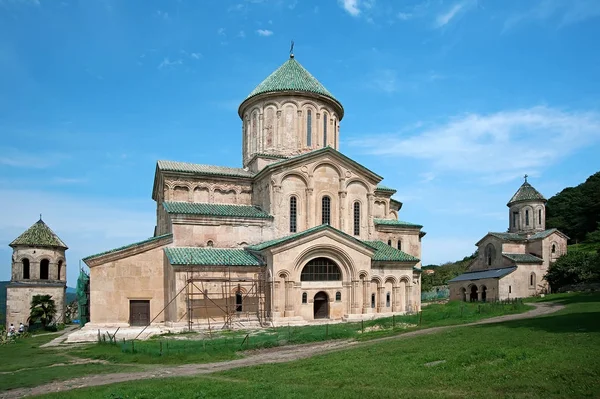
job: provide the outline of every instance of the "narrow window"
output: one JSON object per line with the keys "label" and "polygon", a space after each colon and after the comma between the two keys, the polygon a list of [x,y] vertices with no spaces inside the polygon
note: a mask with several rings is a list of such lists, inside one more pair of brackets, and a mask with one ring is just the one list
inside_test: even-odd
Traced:
{"label": "narrow window", "polygon": [[517,228],[518,216],[518,212],[513,212],[513,227],[516,228]]}
{"label": "narrow window", "polygon": [[397,243],[397,249],[399,250],[403,249],[401,247],[401,240],[399,239]]}
{"label": "narrow window", "polygon": [[291,196],[293,197],[290,197],[290,232],[295,233],[297,230],[297,199],[295,196]]}
{"label": "narrow window", "polygon": [[542,222],[542,211],[540,208],[538,211],[538,222],[541,226]]}
{"label": "narrow window", "polygon": [[388,240],[387,244],[390,246],[392,246],[392,240]]}
{"label": "narrow window", "polygon": [[304,292],[302,294],[302,303],[305,304],[307,303],[307,294],[308,293]]}
{"label": "narrow window", "polygon": [[530,278],[530,286],[534,287],[536,283],[535,274],[535,273],[531,273]]}
{"label": "narrow window", "polygon": [[61,278],[62,266],[63,262],[61,259],[58,263],[57,268],[57,279],[60,280]]}
{"label": "narrow window", "polygon": [[337,144],[338,140],[337,125],[337,121],[338,120],[334,119],[334,148],[338,149],[337,148],[338,146]]}
{"label": "narrow window", "polygon": [[242,305],[243,297],[241,291],[237,291],[235,295],[235,304],[236,312],[242,312]]}
{"label": "narrow window", "polygon": [[23,272],[23,279],[30,279],[30,263],[29,259],[25,258],[23,260],[22,258]]}
{"label": "narrow window", "polygon": [[327,113],[324,113],[323,122],[323,145],[324,147],[327,146],[327,129],[328,117]]}
{"label": "narrow window", "polygon": [[552,252],[553,254],[556,253],[556,245],[554,244],[552,244]]}
{"label": "narrow window", "polygon": [[339,292],[336,292],[335,299],[337,301],[341,301],[341,292],[337,291]]}
{"label": "narrow window", "polygon": [[213,247],[214,245],[213,241],[212,240],[208,240],[210,241],[207,241],[207,247]]}
{"label": "narrow window", "polygon": [[312,144],[312,114],[311,110],[308,110],[307,113],[307,145],[309,148]]}
{"label": "narrow window", "polygon": [[511,287],[509,284],[509,295],[511,292]]}
{"label": "narrow window", "polygon": [[331,218],[331,213],[330,215],[331,207],[331,200],[329,196],[324,196],[322,199],[322,224],[330,224]]}
{"label": "narrow window", "polygon": [[355,201],[354,206],[354,235],[356,236],[360,235],[360,203]]}
{"label": "narrow window", "polygon": [[372,293],[371,298],[371,308],[375,308],[375,300],[376,298],[375,293]]}
{"label": "narrow window", "polygon": [[525,222],[526,226],[529,226],[529,212],[527,209],[525,212],[525,220],[526,218]]}
{"label": "narrow window", "polygon": [[47,259],[43,259],[40,263],[40,279],[47,280],[49,277],[49,260]]}
{"label": "narrow window", "polygon": [[386,295],[386,307],[390,307],[390,303],[391,295],[389,292]]}

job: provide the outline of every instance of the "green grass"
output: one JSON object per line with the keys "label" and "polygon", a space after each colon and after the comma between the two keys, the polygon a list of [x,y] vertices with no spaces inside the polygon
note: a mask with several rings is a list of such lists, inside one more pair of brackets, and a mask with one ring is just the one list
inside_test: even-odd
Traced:
{"label": "green grass", "polygon": [[[499,398],[595,398],[600,397],[600,294],[573,294],[555,298],[566,305],[566,309],[544,317],[449,330],[435,334],[371,344],[345,351],[332,353],[289,363],[258,366],[232,370],[201,377],[148,380],[82,389],[44,396],[48,398],[163,398],[262,397],[363,398],[368,397],[453,398],[476,397]],[[425,364],[436,361],[444,362],[430,367]]]}
{"label": "green grass", "polygon": [[160,364],[182,364],[215,362],[240,358],[240,351],[314,342],[336,339],[348,339],[367,340],[437,326],[468,323],[482,319],[507,314],[524,312],[532,307],[519,302],[508,304],[485,304],[454,302],[426,306],[421,314],[385,318],[357,323],[340,323],[327,325],[275,328],[257,331],[250,333],[243,331],[220,332],[215,334],[210,338],[203,338],[198,334],[170,334],[145,341],[123,342],[116,344],[91,344],[69,353],[79,357],[104,360],[115,363]]}
{"label": "green grass", "polygon": [[25,368],[42,367],[58,363],[67,362],[69,358],[62,353],[56,351],[39,349],[39,346],[44,344],[59,336],[56,334],[47,334],[45,335],[35,336],[19,339],[12,343],[0,346],[0,359],[4,359],[0,363],[0,372],[4,372],[13,371]]}

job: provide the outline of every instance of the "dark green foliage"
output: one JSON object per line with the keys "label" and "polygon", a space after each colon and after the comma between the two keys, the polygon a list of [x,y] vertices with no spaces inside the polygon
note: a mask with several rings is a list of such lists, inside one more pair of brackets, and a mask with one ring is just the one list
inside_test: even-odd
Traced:
{"label": "dark green foliage", "polygon": [[587,234],[597,230],[600,219],[600,171],[591,176],[583,183],[575,187],[566,188],[559,193],[549,199],[546,205],[546,224],[547,228],[557,228],[571,238],[569,242],[574,243],[582,242],[587,239]]}
{"label": "dark green foliage", "polygon": [[555,262],[550,265],[548,272],[545,278],[549,283],[554,292],[564,286],[585,283],[593,283],[600,282],[600,254],[584,251],[571,251],[562,256]]}
{"label": "dark green foliage", "polygon": [[30,315],[28,319],[28,324],[31,325],[39,322],[44,329],[53,322],[57,312],[55,303],[51,295],[33,295],[31,302],[30,311]]}
{"label": "dark green foliage", "polygon": [[4,325],[5,324],[6,302],[6,286],[10,283],[7,281],[0,281],[0,325]]}
{"label": "dark green foliage", "polygon": [[423,292],[430,291],[433,287],[446,285],[449,280],[467,271],[467,269],[470,264],[477,256],[477,251],[470,256],[468,256],[457,262],[449,262],[436,267],[433,265],[428,265],[422,268],[425,270],[428,269],[432,269],[436,272],[433,274],[422,273],[422,284],[421,291]]}

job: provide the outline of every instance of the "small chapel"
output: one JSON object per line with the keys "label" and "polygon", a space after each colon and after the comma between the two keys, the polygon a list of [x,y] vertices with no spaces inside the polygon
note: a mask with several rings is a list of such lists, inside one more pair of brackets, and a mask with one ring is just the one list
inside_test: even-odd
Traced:
{"label": "small chapel", "polygon": [[425,234],[421,225],[400,220],[399,215],[403,203],[392,197],[397,191],[381,184],[383,177],[340,152],[341,124],[344,114],[343,104],[300,64],[293,54],[258,86],[240,103],[242,168],[161,160],[157,162],[151,197],[156,203],[156,226],[152,238],[83,258],[90,269],[90,321],[85,328],[143,326],[188,327],[308,324],[330,320],[354,320],[420,311],[421,240]]}
{"label": "small chapel", "polygon": [[471,263],[467,272],[449,281],[450,299],[466,301],[493,301],[527,297],[550,292],[549,284],[544,279],[550,264],[567,251],[567,236],[555,228],[547,229],[545,224],[546,212],[545,206],[547,199],[529,183],[525,174],[525,180],[507,204],[509,211],[509,227],[507,232],[489,232],[476,244],[478,248],[476,259]]}

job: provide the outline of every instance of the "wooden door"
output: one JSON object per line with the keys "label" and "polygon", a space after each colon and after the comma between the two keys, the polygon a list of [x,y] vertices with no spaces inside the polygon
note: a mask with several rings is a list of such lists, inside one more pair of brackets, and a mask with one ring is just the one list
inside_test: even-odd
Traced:
{"label": "wooden door", "polygon": [[145,326],[149,325],[150,321],[150,305],[149,300],[130,300],[130,326]]}
{"label": "wooden door", "polygon": [[320,319],[329,317],[329,306],[328,295],[324,292],[321,291],[316,294],[314,298],[314,319]]}

